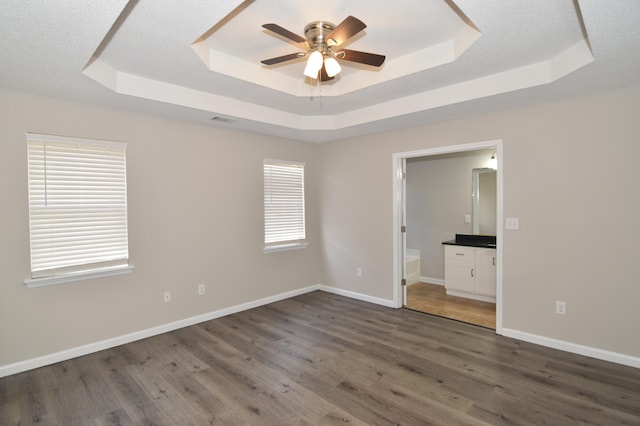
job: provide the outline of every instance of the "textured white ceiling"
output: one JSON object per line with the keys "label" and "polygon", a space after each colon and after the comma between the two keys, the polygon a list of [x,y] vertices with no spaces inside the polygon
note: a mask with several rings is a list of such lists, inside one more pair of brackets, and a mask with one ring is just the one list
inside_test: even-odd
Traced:
{"label": "textured white ceiling", "polygon": [[[0,5],[0,87],[135,110],[164,116],[309,141],[325,141],[458,117],[479,112],[619,87],[640,84],[640,2],[633,0],[604,1],[600,0],[453,0],[405,0],[398,2],[375,0],[328,1],[311,3],[288,0],[219,1],[189,0],[97,0],[65,2],[4,1]],[[302,76],[303,60],[272,67],[261,66],[259,60],[298,51],[298,47],[260,28],[263,23],[274,22],[298,34],[309,21],[322,19],[337,23],[350,14],[366,22],[367,30],[350,40],[347,48],[387,55],[387,62],[379,71],[343,63],[344,72],[336,80],[321,86],[307,84]],[[447,43],[461,45],[467,39],[468,48],[447,59]],[[210,121],[213,115],[234,119],[230,124]],[[192,44],[207,31],[210,35],[205,44]],[[470,21],[462,27],[456,8]],[[468,41],[473,28],[477,29],[477,40]],[[196,52],[205,52],[206,65]]]}

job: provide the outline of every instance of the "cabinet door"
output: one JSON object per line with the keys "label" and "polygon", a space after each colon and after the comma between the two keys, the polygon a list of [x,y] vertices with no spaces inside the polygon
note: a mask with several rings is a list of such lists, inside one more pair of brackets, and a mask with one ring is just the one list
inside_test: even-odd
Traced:
{"label": "cabinet door", "polygon": [[473,264],[468,262],[447,261],[445,265],[445,285],[446,289],[471,293],[475,293],[474,272]]}
{"label": "cabinet door", "polygon": [[481,295],[495,297],[496,295],[496,251],[491,249],[476,249],[475,258],[476,269],[475,274],[475,292]]}

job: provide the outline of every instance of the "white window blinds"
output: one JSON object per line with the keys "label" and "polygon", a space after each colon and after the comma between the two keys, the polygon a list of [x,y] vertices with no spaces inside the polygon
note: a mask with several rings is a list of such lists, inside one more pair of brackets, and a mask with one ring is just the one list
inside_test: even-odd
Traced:
{"label": "white window blinds", "polygon": [[299,163],[277,160],[265,159],[264,164],[264,215],[265,231],[264,238],[265,246],[303,243],[305,238],[304,177],[304,163]]}
{"label": "white window blinds", "polygon": [[128,264],[128,255],[126,171],[126,144],[121,143],[42,135],[27,133],[28,157],[29,208],[32,278],[37,278]]}

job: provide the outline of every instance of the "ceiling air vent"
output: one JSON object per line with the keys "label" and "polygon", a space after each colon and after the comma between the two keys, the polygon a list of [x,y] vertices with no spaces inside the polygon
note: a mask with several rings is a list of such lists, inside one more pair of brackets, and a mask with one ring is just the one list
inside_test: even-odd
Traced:
{"label": "ceiling air vent", "polygon": [[228,124],[234,123],[236,120],[230,118],[218,116],[215,116],[211,118],[211,120],[216,122]]}

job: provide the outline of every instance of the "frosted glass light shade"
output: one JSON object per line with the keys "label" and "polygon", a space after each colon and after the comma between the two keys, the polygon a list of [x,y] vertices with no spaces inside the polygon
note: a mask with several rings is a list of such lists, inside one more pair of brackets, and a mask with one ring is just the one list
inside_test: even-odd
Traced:
{"label": "frosted glass light shade", "polygon": [[333,77],[340,73],[341,69],[340,65],[339,64],[336,59],[332,57],[329,57],[325,59],[325,69],[329,77]]}
{"label": "frosted glass light shade", "polygon": [[322,53],[316,50],[311,53],[308,59],[307,64],[304,71],[304,75],[311,78],[317,78],[319,72],[322,66],[323,62],[323,57]]}
{"label": "frosted glass light shade", "polygon": [[317,79],[319,70],[309,66],[310,65],[307,65],[304,70],[304,75],[308,77],[313,79]]}
{"label": "frosted glass light shade", "polygon": [[322,66],[323,56],[321,52],[317,50],[314,50],[310,55],[307,62],[307,66],[313,67],[314,68],[319,71],[320,70]]}

